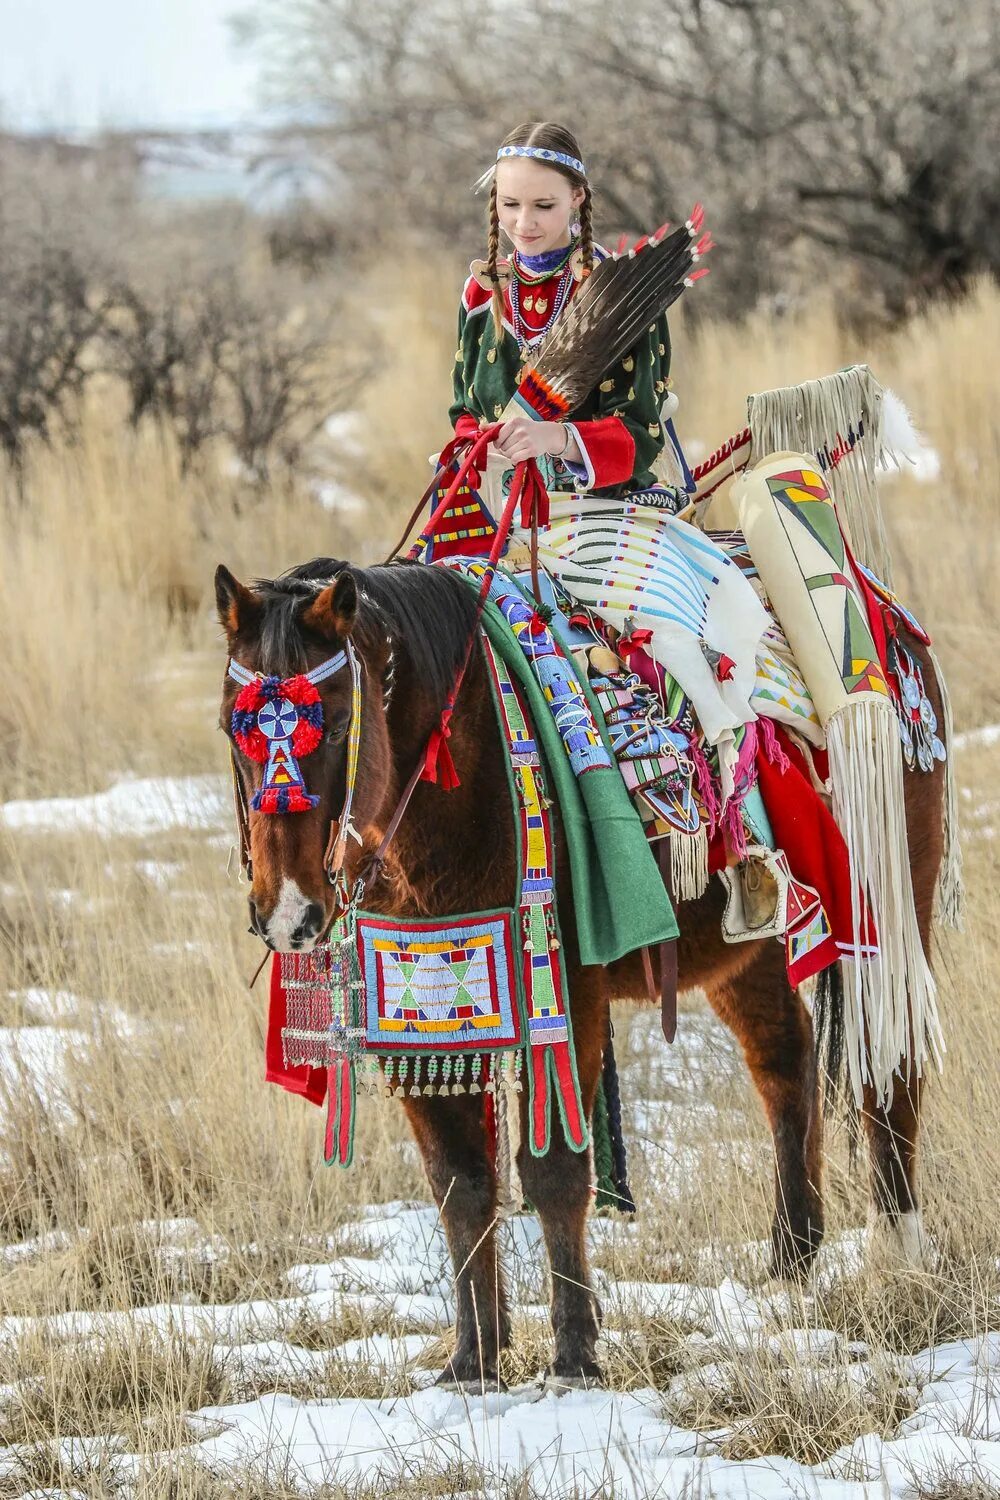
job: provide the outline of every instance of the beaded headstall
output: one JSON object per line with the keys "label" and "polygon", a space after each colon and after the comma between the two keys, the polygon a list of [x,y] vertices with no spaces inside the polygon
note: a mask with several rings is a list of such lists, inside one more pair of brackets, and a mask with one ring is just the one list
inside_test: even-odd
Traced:
{"label": "beaded headstall", "polygon": [[228,675],[241,686],[231,717],[234,743],[247,758],[265,766],[261,787],[252,796],[249,807],[264,814],[296,813],[315,809],[321,798],[307,791],[299,761],[314,751],[322,740],[324,723],[323,705],[317,685],[349,665],[352,676],[352,702],[348,740],[347,791],[341,825],[346,831],[350,826],[350,811],[356,777],[360,737],[360,666],[351,643],[307,673],[284,678],[253,673],[234,660],[229,661]]}

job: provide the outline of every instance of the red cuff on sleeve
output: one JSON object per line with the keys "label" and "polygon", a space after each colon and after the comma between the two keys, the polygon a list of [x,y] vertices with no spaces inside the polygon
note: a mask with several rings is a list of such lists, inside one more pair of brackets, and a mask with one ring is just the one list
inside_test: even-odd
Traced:
{"label": "red cuff on sleeve", "polygon": [[463,412],[458,415],[454,425],[456,436],[460,438],[475,438],[479,432],[479,420],[469,412]]}
{"label": "red cuff on sleeve", "polygon": [[585,450],[584,457],[593,473],[593,488],[602,488],[625,482],[633,476],[635,462],[635,440],[621,419],[612,416],[573,423],[577,431],[580,443]]}

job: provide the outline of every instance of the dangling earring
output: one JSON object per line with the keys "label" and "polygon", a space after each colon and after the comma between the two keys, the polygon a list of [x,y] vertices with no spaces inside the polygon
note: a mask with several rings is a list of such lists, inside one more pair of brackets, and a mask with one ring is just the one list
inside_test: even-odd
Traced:
{"label": "dangling earring", "polygon": [[579,237],[582,226],[579,219],[573,219],[569,226],[571,234],[574,238]]}

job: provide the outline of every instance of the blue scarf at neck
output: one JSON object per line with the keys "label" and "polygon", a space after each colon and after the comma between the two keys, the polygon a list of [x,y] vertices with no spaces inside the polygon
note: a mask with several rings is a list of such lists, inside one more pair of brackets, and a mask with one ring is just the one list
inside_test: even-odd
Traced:
{"label": "blue scarf at neck", "polygon": [[552,272],[566,257],[569,246],[562,246],[533,256],[517,251],[517,263],[533,276],[537,276]]}

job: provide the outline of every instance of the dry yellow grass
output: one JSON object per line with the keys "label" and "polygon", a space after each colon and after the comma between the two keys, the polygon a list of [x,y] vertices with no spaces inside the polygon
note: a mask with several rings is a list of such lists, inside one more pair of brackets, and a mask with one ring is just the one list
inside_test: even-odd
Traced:
{"label": "dry yellow grass", "polygon": [[[321,1167],[319,1113],[261,1084],[265,992],[245,987],[259,957],[224,840],[195,830],[131,839],[0,829],[0,1025],[50,1022],[45,1001],[25,992],[73,991],[80,1010],[55,1022],[93,1037],[88,1047],[70,1046],[61,1073],[42,1087],[12,1064],[0,1074],[0,1241],[65,1230],[72,1238],[0,1273],[0,1314],[126,1309],[181,1297],[211,1302],[281,1295],[287,1266],[332,1255],[325,1237],[367,1203],[425,1194],[420,1168],[394,1108],[363,1106],[355,1170],[343,1175]],[[22,501],[8,485],[1,495],[0,632],[9,668],[0,713],[4,798],[101,790],[117,773],[176,774],[226,770],[216,716],[223,653],[211,608],[211,574],[220,559],[242,574],[271,573],[314,553],[376,558],[427,479],[426,455],[443,441],[455,311],[451,290],[380,278],[384,364],[356,419],[357,452],[330,453],[338,477],[371,503],[364,519],[322,511],[303,484],[251,497],[218,454],[184,477],[168,439],[125,432],[111,397],[87,411],[79,443],[31,455]],[[1000,376],[981,355],[1000,334],[1000,293],[988,288],[862,346],[823,306],[805,318],[676,328],[675,379],[682,401],[680,429],[710,446],[740,425],[746,391],[806,378],[861,357],[904,397],[942,458],[942,479],[926,486],[903,474],[886,490],[904,596],[937,635],[962,728],[1000,719],[1000,681],[991,666],[998,627],[996,429]],[[970,912],[966,934],[943,942],[941,969],[949,1047],[947,1074],[928,1091],[923,1177],[929,1225],[943,1249],[936,1278],[853,1276],[802,1314],[889,1352],[994,1325],[1000,1240],[992,1207],[1000,1165],[992,964],[1000,936],[994,844],[982,836],[969,841]],[[643,1234],[614,1240],[599,1256],[605,1271],[629,1279],[760,1274],[745,1244],[767,1234],[771,1188],[768,1138],[746,1082],[718,1081],[722,1124],[709,1140],[700,1121],[674,1112],[673,1132],[688,1164],[675,1196],[664,1202],[640,1164],[634,1173]],[[126,1341],[89,1377],[61,1355],[31,1354],[32,1395],[4,1415],[29,1441],[117,1424],[146,1452],[225,1376],[187,1351],[151,1355],[142,1398],[120,1376],[147,1356]],[[667,1383],[676,1371],[676,1329],[647,1326],[634,1345],[607,1358],[614,1384]],[[844,1130],[830,1130],[827,1175],[831,1232],[864,1222],[867,1196],[863,1169],[849,1170]],[[182,1217],[221,1241],[226,1254],[213,1264],[164,1260],[137,1224]],[[847,1429],[799,1386],[785,1405],[785,1451],[817,1452]],[[959,752],[967,810],[994,799],[1000,749]],[[147,1481],[149,1495],[231,1494],[199,1475]],[[769,1431],[751,1399],[769,1367],[749,1359],[741,1432]],[[348,1323],[298,1332],[298,1342],[325,1348],[358,1332]],[[516,1379],[543,1355],[535,1335],[509,1373]],[[104,1494],[100,1474],[78,1482],[83,1493]],[[647,1087],[640,1070],[629,1077],[633,1098]]]}

